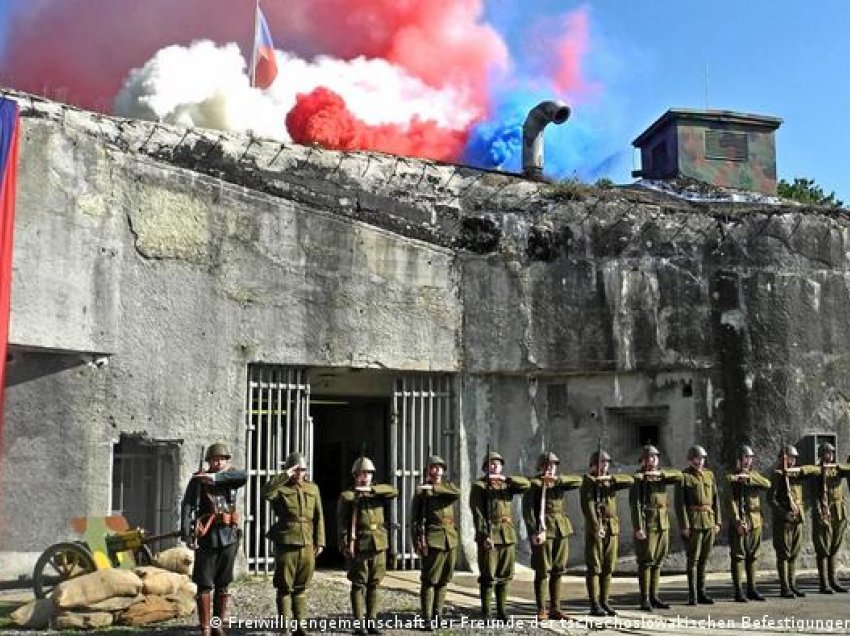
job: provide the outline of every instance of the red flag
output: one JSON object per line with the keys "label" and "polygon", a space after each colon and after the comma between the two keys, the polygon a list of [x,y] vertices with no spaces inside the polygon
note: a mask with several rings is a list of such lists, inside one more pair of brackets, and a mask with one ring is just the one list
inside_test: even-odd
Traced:
{"label": "red flag", "polygon": [[253,86],[264,89],[270,87],[277,75],[277,66],[274,47],[269,28],[261,8],[256,6],[255,37],[253,56]]}
{"label": "red flag", "polygon": [[[18,106],[15,101],[0,97],[0,461],[4,455],[3,434],[3,411],[5,384],[5,373],[10,313],[10,300],[12,265],[12,256],[15,207],[19,128],[19,115]],[[2,494],[2,482],[0,482],[0,497]],[[0,475],[2,475],[2,466],[0,462]]]}

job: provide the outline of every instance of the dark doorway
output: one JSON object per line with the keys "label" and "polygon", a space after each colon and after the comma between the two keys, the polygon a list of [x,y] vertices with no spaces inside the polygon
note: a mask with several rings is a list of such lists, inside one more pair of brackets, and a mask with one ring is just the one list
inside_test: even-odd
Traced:
{"label": "dark doorway", "polygon": [[343,566],[344,558],[339,549],[336,512],[337,503],[340,493],[352,484],[351,469],[354,460],[363,452],[376,464],[375,482],[392,483],[391,476],[387,474],[388,467],[387,454],[390,402],[389,398],[329,396],[314,395],[311,400],[310,410],[313,423],[314,453],[311,479],[320,487],[325,518],[326,548],[317,561],[317,567],[338,568]]}

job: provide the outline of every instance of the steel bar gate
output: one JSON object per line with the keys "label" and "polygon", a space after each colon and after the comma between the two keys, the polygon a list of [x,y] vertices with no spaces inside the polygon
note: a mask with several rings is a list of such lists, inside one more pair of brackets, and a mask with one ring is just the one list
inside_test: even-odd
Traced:
{"label": "steel bar gate", "polygon": [[396,569],[415,569],[419,567],[419,559],[412,547],[411,508],[412,500],[416,488],[424,479],[424,465],[429,448],[448,462],[450,471],[456,467],[455,434],[451,392],[452,380],[450,375],[420,374],[406,374],[396,379],[393,397],[391,427],[391,474],[399,491],[399,497],[391,508],[392,536],[391,554],[395,557],[392,566]]}
{"label": "steel bar gate", "polygon": [[269,573],[274,570],[274,557],[271,543],[264,537],[273,520],[273,515],[267,502],[260,497],[260,490],[265,482],[282,472],[281,464],[290,452],[299,451],[305,455],[310,470],[313,460],[313,429],[310,414],[310,386],[304,369],[270,365],[253,364],[248,366],[248,377],[246,399],[246,464],[249,479],[246,485],[246,504],[244,545],[249,573]]}

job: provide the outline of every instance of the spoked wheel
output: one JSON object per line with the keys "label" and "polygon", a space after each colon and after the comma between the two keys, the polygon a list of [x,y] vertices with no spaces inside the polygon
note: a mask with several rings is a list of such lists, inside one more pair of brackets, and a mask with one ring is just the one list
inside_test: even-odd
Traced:
{"label": "spoked wheel", "polygon": [[33,574],[34,590],[36,598],[44,598],[61,582],[96,570],[94,559],[86,547],[76,543],[59,543],[51,546],[44,551],[36,563]]}

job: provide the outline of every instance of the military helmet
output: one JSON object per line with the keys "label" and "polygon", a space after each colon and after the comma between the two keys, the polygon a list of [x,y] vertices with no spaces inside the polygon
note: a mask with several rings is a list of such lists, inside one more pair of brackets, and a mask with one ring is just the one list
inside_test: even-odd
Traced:
{"label": "military helmet", "polygon": [[230,460],[231,455],[227,446],[223,442],[218,442],[208,446],[205,456],[205,461],[210,461],[214,457],[219,456]]}
{"label": "military helmet", "polygon": [[488,471],[490,462],[495,460],[501,462],[504,466],[504,459],[502,455],[495,451],[491,451],[483,458],[481,470]]}
{"label": "military helmet", "polygon": [[427,468],[434,465],[438,465],[442,466],[444,470],[447,469],[447,465],[444,459],[437,455],[433,455],[427,458]]}
{"label": "military helmet", "polygon": [[597,451],[593,453],[590,457],[589,465],[593,466],[595,465],[600,461],[610,461],[611,459],[610,455],[606,451],[602,450],[601,452]]}
{"label": "military helmet", "polygon": [[739,451],[739,457],[755,457],[755,454],[751,446],[745,444],[740,446]]}
{"label": "military helmet", "polygon": [[287,457],[284,463],[284,469],[288,470],[294,467],[306,470],[307,466],[306,460],[302,454],[298,452],[291,452]]}
{"label": "military helmet", "polygon": [[375,465],[370,458],[362,456],[357,458],[354,462],[352,466],[351,472],[355,475],[360,472],[376,472]]}
{"label": "military helmet", "polygon": [[642,457],[646,457],[652,455],[656,455],[660,456],[660,452],[657,447],[651,444],[647,444],[642,447]]}
{"label": "military helmet", "polygon": [[822,458],[826,452],[830,452],[834,455],[836,450],[833,444],[827,442],[823,442],[820,446],[818,450],[818,456]]}
{"label": "military helmet", "polygon": [[558,465],[560,462],[559,458],[552,452],[543,452],[539,457],[537,462],[537,466],[538,470],[542,470],[547,464],[553,464]]}
{"label": "military helmet", "polygon": [[795,446],[791,445],[792,444],[788,444],[784,447],[782,455],[783,454],[787,456],[793,457],[797,458],[799,454]]}
{"label": "military helmet", "polygon": [[702,457],[703,458],[707,457],[707,453],[703,446],[697,445],[693,445],[688,449],[687,456],[688,460],[698,457]]}

